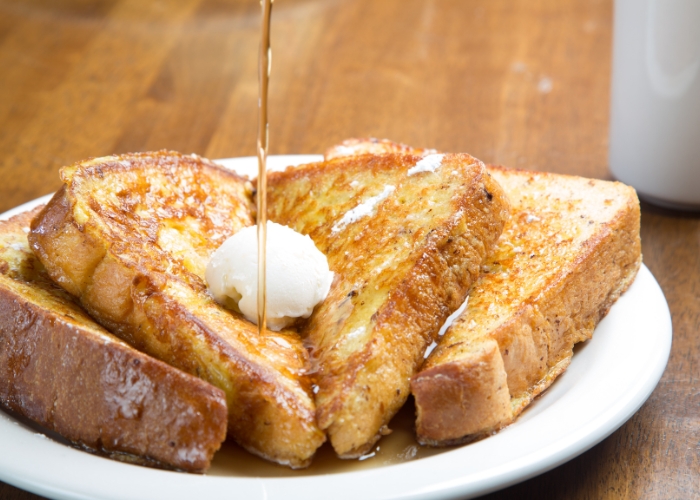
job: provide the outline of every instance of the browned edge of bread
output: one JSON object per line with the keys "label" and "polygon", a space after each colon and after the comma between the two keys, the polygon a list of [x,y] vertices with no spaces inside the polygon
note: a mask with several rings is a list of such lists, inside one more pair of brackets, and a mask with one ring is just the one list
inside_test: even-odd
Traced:
{"label": "browned edge of bread", "polygon": [[227,410],[223,391],[197,378],[182,372],[133,349],[96,324],[64,291],[51,283],[43,267],[29,249],[26,235],[31,219],[39,212],[38,208],[0,222],[0,241],[13,247],[0,248],[0,402],[9,409],[59,434],[77,446],[124,461],[192,472],[205,472],[226,435]]}

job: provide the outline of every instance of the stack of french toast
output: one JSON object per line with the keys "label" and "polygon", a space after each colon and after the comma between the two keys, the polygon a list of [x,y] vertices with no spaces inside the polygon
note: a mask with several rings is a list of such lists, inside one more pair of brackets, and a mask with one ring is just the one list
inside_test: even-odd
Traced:
{"label": "stack of french toast", "polygon": [[[327,257],[334,279],[327,297],[310,316],[281,331],[260,331],[237,312],[222,308],[210,295],[203,275],[212,253],[232,234],[255,223],[255,193],[249,180],[198,156],[166,152],[129,154],[88,160],[60,170],[63,186],[46,205],[0,223],[0,404],[62,435],[77,446],[122,460],[192,472],[205,472],[226,436],[254,454],[292,468],[306,467],[326,439],[342,459],[364,456],[389,429],[390,420],[412,394],[415,400],[417,440],[424,445],[450,445],[482,438],[509,424],[568,367],[576,343],[590,338],[597,323],[632,282],[641,263],[638,201],[633,189],[619,183],[487,166],[467,154],[446,154],[373,139],[351,139],[329,149],[324,160],[268,174],[268,218],[308,236]],[[467,300],[465,308],[441,336],[441,325]]]}

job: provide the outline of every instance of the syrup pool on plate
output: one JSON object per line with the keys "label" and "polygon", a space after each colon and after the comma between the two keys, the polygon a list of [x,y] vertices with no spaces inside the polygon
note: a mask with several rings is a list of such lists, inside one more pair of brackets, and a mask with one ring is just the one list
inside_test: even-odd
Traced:
{"label": "syrup pool on plate", "polygon": [[311,465],[307,469],[294,470],[269,462],[251,454],[230,441],[225,442],[222,447],[215,455],[210,469],[206,474],[212,476],[269,477],[295,477],[358,471],[398,464],[431,456],[451,450],[455,447],[433,448],[419,445],[415,438],[415,408],[411,397],[390,422],[391,434],[382,437],[369,453],[360,459],[345,460],[338,458],[329,443],[327,442],[318,450]]}

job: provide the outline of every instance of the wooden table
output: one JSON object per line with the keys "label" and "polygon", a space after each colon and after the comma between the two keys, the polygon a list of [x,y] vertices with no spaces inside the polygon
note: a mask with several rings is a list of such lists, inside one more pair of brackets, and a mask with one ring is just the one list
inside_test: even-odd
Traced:
{"label": "wooden table", "polygon": [[[375,136],[448,151],[467,151],[489,163],[609,179],[607,161],[612,0],[278,0],[273,13],[273,69],[271,89],[271,154],[316,153],[349,136]],[[167,148],[216,158],[255,154],[259,6],[254,0],[190,0],[145,2],[141,0],[0,0],[0,212],[59,188],[58,167],[92,156]],[[643,259],[662,286],[673,316],[674,340],[670,361],[660,384],[642,409],[618,431],[588,452],[550,472],[490,496],[495,498],[692,498],[700,494],[700,347],[700,218],[668,212],[644,205],[642,212]],[[39,498],[0,482],[0,499]]]}

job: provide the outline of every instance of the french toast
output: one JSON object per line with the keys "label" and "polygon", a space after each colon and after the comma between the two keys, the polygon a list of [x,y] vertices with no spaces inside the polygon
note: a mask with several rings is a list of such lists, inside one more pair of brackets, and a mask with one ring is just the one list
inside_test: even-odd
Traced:
{"label": "french toast", "polygon": [[490,434],[511,422],[566,369],[572,357],[574,344],[591,338],[595,327],[634,279],[641,264],[640,217],[639,203],[634,189],[620,183],[545,173],[511,170],[500,167],[488,167],[491,174],[501,184],[511,200],[511,217],[495,250],[484,265],[482,275],[473,286],[466,309],[447,331],[411,384],[416,403],[418,440],[423,444],[442,445],[471,441]]}
{"label": "french toast", "polygon": [[163,151],[96,158],[61,169],[63,186],[33,222],[28,241],[54,281],[76,297],[97,321],[136,348],[182,370],[206,380],[225,391],[228,408],[228,434],[244,448],[264,458],[295,468],[307,466],[316,450],[326,438],[316,423],[316,412],[307,372],[309,356],[297,334],[290,332],[257,331],[257,327],[237,313],[223,309],[210,297],[203,276],[211,253],[236,231],[255,222],[251,186],[247,180],[198,156]]}
{"label": "french toast", "polygon": [[[634,279],[641,263],[641,247],[639,235],[639,203],[634,189],[620,183],[487,166],[488,171],[504,189],[511,203],[511,215],[496,248],[483,265],[482,273],[470,292],[466,308],[436,345],[419,373],[412,378],[411,385],[417,408],[417,436],[421,444],[448,445],[472,441],[491,434],[511,422],[566,369],[572,357],[574,344],[590,338],[597,324]],[[350,139],[326,151],[326,157],[413,151],[417,154],[426,154],[423,150],[386,140]]]}
{"label": "french toast", "polygon": [[409,154],[357,156],[304,165],[268,174],[268,218],[309,236],[328,259],[330,269],[336,274],[328,296],[299,329],[311,351],[317,386],[316,402],[319,426],[325,430],[338,456],[349,459],[366,453],[387,430],[388,422],[409,396],[409,379],[421,365],[426,347],[435,340],[441,324],[462,303],[472,282],[477,278],[482,261],[492,249],[503,228],[508,212],[508,204],[500,186],[486,173],[482,163],[468,155],[442,155],[426,158]]}
{"label": "french toast", "polygon": [[51,281],[44,268],[29,248],[27,234],[31,220],[39,212],[35,209],[0,223],[0,404],[60,434],[77,446],[125,461],[198,472],[205,471],[226,435],[227,409],[223,391],[197,378],[175,369],[132,348],[95,323],[70,295]]}

